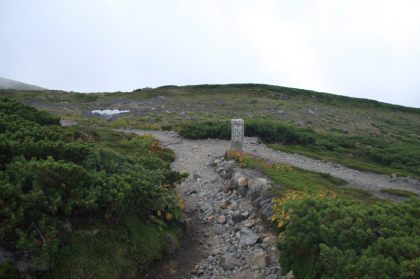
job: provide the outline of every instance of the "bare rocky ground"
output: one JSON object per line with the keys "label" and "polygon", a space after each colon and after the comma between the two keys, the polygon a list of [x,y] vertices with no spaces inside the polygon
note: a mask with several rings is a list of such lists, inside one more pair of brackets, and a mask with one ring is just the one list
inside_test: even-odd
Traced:
{"label": "bare rocky ground", "polygon": [[[250,181],[261,181],[269,187],[271,181],[259,172],[254,170],[235,168],[234,162],[223,161],[224,152],[230,148],[230,142],[221,140],[184,140],[176,132],[164,131],[148,131],[125,129],[117,129],[116,131],[141,135],[151,134],[162,142],[162,146],[171,148],[175,152],[176,160],[171,164],[172,169],[182,172],[189,172],[190,175],[177,189],[185,200],[185,212],[191,219],[194,230],[189,236],[180,241],[180,246],[176,252],[165,259],[162,264],[154,266],[143,278],[285,278],[292,278],[291,274],[287,276],[282,274],[278,261],[278,253],[275,248],[275,243],[278,239],[266,218],[257,207],[265,203],[261,198],[254,202],[255,196],[243,195],[236,190],[230,189],[226,180],[211,166],[218,158],[217,165],[233,170],[233,178],[243,177]],[[388,176],[358,171],[335,164],[273,150],[262,144],[245,144],[244,151],[273,162],[292,165],[303,169],[326,173],[349,181],[348,187],[354,187],[366,190],[373,190],[375,196],[403,202],[404,198],[378,192],[380,189],[391,188],[406,190],[420,194],[420,182],[410,178],[392,178]]]}

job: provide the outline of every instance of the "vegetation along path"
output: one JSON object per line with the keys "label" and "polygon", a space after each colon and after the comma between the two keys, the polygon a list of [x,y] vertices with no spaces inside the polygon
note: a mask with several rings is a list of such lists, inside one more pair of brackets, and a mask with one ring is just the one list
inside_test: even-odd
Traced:
{"label": "vegetation along path", "polygon": [[[222,226],[227,220],[223,220],[224,212],[217,212],[216,208],[223,208],[223,203],[226,199],[231,200],[231,192],[223,192],[224,182],[211,166],[215,159],[222,157],[230,147],[230,141],[212,139],[204,140],[185,140],[174,131],[148,131],[128,129],[118,129],[114,131],[141,135],[151,134],[162,142],[162,146],[171,148],[176,153],[176,159],[171,166],[174,171],[187,172],[191,174],[177,189],[185,200],[185,212],[190,215],[195,229],[189,241],[180,244],[182,249],[154,271],[148,274],[146,278],[194,278],[198,277],[211,278],[287,278],[281,274],[281,269],[278,263],[278,254],[274,244],[278,239],[274,233],[268,231],[262,226],[263,222],[253,208],[251,202],[241,197],[234,197],[235,201],[230,202],[237,203],[244,218],[243,225],[238,226],[233,222],[228,226]],[[373,196],[390,199],[402,202],[405,198],[380,192],[378,190],[390,188],[405,190],[420,194],[420,183],[416,180],[409,178],[392,178],[387,175],[377,174],[355,170],[327,162],[309,158],[299,155],[281,152],[268,148],[263,144],[245,144],[244,151],[260,158],[264,158],[269,162],[287,164],[307,170],[325,173],[350,182],[344,187],[352,187],[373,191]],[[244,226],[252,228],[264,242],[243,249],[239,244],[241,238],[238,233]],[[261,249],[267,257],[267,265],[247,264],[247,255]],[[229,221],[234,219],[232,210],[226,215]],[[230,258],[227,254],[235,256]]]}

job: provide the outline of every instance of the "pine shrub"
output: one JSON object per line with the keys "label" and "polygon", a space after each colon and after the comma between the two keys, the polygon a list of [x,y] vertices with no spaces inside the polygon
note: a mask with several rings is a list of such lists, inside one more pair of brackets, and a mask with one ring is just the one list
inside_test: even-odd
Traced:
{"label": "pine shrub", "polygon": [[14,248],[37,252],[39,256],[35,264],[39,266],[47,265],[52,254],[58,251],[64,236],[61,229],[62,222],[67,219],[83,221],[84,216],[95,216],[99,219],[121,216],[134,211],[144,218],[151,218],[160,224],[157,212],[165,212],[175,219],[182,206],[173,184],[188,176],[169,169],[169,164],[150,154],[165,151],[157,140],[150,136],[136,138],[127,143],[134,149],[146,149],[147,156],[124,156],[104,147],[96,142],[88,135],[70,129],[65,131],[58,127],[59,118],[6,98],[0,98],[0,241],[8,241]]}
{"label": "pine shrub", "polygon": [[[280,253],[280,264],[285,272],[292,270],[296,278],[420,278],[420,262],[419,258],[420,244],[420,199],[412,198],[404,203],[382,203],[369,206],[361,202],[355,201],[343,201],[335,198],[327,199],[321,195],[302,198],[277,201],[276,207],[277,213],[272,217],[279,221],[280,229],[285,230],[280,234],[284,241],[276,243]],[[275,218],[283,215],[283,219]]]}

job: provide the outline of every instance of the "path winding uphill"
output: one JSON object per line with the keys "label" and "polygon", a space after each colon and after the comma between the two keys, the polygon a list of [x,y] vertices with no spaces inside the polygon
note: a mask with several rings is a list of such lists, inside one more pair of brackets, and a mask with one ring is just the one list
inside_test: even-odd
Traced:
{"label": "path winding uphill", "polygon": [[[214,170],[211,166],[217,156],[223,156],[224,152],[230,148],[230,142],[221,140],[184,140],[176,132],[164,131],[147,131],[123,129],[118,129],[114,131],[141,135],[151,134],[162,142],[162,146],[171,148],[175,153],[176,159],[171,165],[172,169],[182,172],[187,172],[191,174],[177,189],[185,200],[185,211],[191,218],[194,230],[189,237],[181,241],[180,248],[161,265],[156,267],[148,274],[144,278],[251,278],[287,278],[281,274],[281,269],[278,263],[278,254],[274,245],[278,238],[273,232],[267,230],[251,202],[240,195],[224,191],[225,181]],[[394,188],[407,190],[420,194],[420,183],[416,180],[406,178],[392,179],[386,175],[381,175],[353,170],[339,165],[324,162],[302,156],[275,151],[262,144],[245,144],[245,152],[251,153],[258,157],[265,158],[273,162],[289,164],[303,169],[326,173],[346,180],[350,182],[348,186],[365,189],[378,190],[384,188]],[[259,177],[264,178],[262,174],[256,172],[251,174],[255,178]],[[384,197],[379,192],[377,196]]]}
{"label": "path winding uphill", "polygon": [[[387,175],[364,172],[348,168],[341,165],[318,160],[295,154],[285,153],[268,148],[263,144],[245,144],[244,151],[259,157],[268,159],[272,162],[287,164],[307,170],[331,174],[332,176],[349,181],[348,187],[353,187],[368,190],[377,190],[391,188],[405,190],[420,194],[420,182],[414,179],[404,178],[392,179]],[[135,133],[140,135],[147,134],[151,134],[161,141],[163,146],[169,147],[176,153],[176,160],[172,165],[173,169],[193,173],[198,170],[198,166],[203,164],[203,156],[207,156],[210,152],[214,156],[222,156],[226,150],[230,148],[230,142],[222,140],[189,140],[181,139],[176,132],[160,131],[146,131],[119,129],[118,131],[129,133]]]}

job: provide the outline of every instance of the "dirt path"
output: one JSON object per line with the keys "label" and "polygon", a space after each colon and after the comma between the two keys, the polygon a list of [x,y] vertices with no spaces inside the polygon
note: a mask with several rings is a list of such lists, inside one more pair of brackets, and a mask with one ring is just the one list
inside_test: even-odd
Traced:
{"label": "dirt path", "polygon": [[[251,202],[241,197],[233,197],[232,193],[223,193],[224,181],[214,170],[211,165],[217,156],[223,156],[224,152],[230,148],[230,142],[221,140],[184,140],[176,132],[162,131],[147,131],[124,129],[117,129],[116,131],[141,135],[151,134],[162,142],[162,146],[171,148],[175,153],[176,159],[171,165],[172,169],[182,172],[187,172],[191,174],[177,189],[186,200],[186,211],[192,220],[195,229],[191,235],[180,243],[181,249],[163,261],[161,265],[154,268],[145,278],[163,278],[167,279],[188,278],[285,278],[278,263],[278,255],[273,245],[277,239],[274,234],[264,229],[263,222],[253,208]],[[277,163],[287,164],[308,170],[327,173],[351,182],[346,186],[377,191],[384,188],[393,188],[407,190],[420,194],[420,184],[417,180],[405,178],[391,179],[386,175],[381,175],[354,170],[335,164],[328,163],[298,155],[275,151],[262,144],[245,144],[245,151]],[[251,222],[251,230],[260,237],[259,243],[245,247],[241,247],[238,232]],[[246,263],[247,254],[254,253],[258,250],[262,250],[267,257],[267,265],[263,267],[254,266]],[[238,205],[237,211],[225,209],[220,212],[220,205],[227,200]],[[234,214],[241,214],[246,217],[239,223],[232,222]],[[380,197],[400,201],[404,199],[393,196],[376,193]],[[227,215],[229,222],[221,224],[218,219],[221,215]]]}

